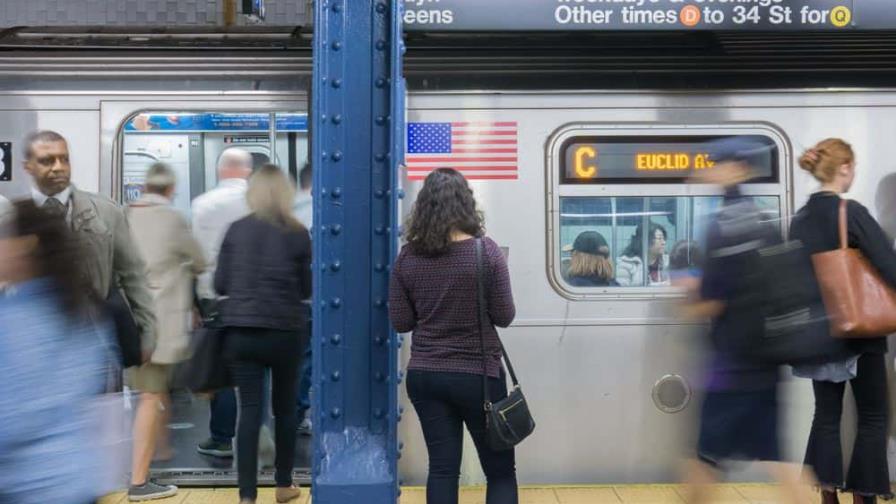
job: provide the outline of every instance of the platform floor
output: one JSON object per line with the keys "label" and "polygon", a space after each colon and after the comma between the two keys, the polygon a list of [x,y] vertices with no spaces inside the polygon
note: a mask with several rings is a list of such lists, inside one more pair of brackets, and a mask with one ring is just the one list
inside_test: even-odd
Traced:
{"label": "platform floor", "polygon": [[[522,487],[520,495],[520,504],[626,504],[630,503],[647,504],[684,504],[682,487],[678,485],[629,485],[625,486],[580,486]],[[777,488],[773,485],[751,484],[717,485],[716,496],[711,502],[726,504],[738,503],[767,504],[781,502]],[[175,497],[149,502],[161,504],[238,504],[236,488],[207,489],[185,488]],[[484,504],[485,494],[482,487],[461,488],[460,504]],[[417,487],[403,489],[400,504],[425,504],[425,489]],[[263,487],[259,492],[258,504],[274,503],[273,489]],[[99,504],[124,504],[128,502],[125,494],[115,494],[101,500]],[[295,503],[300,504],[310,504],[309,491]],[[848,495],[841,495],[841,504],[847,504],[853,501]]]}

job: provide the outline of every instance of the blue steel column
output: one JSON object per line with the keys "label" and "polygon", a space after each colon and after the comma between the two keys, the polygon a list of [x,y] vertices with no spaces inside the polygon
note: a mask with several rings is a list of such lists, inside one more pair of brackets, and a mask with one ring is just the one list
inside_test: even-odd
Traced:
{"label": "blue steel column", "polygon": [[401,0],[317,0],[315,7],[314,44],[314,76],[312,94],[312,157],[314,164],[314,249],[315,265],[313,347],[314,392],[313,495],[314,504],[394,504],[399,496],[397,423],[399,419],[397,387],[401,380],[397,362],[399,341],[390,327],[386,309],[389,269],[397,247],[397,167],[403,151],[403,83],[401,79]]}

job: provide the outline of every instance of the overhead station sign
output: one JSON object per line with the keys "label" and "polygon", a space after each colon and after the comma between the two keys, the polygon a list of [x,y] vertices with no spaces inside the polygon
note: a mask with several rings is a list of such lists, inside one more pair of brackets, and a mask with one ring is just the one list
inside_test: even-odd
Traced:
{"label": "overhead station sign", "polygon": [[406,31],[548,31],[567,30],[608,31],[641,30],[770,30],[775,31],[798,30],[839,30],[860,28],[859,19],[868,20],[868,28],[881,28],[881,19],[896,19],[896,0],[405,0],[404,22]]}

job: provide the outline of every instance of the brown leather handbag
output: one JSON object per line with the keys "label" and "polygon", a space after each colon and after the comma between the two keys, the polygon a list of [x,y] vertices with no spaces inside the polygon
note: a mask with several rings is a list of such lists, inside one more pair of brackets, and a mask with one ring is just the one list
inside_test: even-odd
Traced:
{"label": "brown leather handbag", "polygon": [[885,336],[896,331],[896,291],[884,281],[877,270],[858,249],[848,248],[847,233],[847,200],[842,200],[839,209],[839,232],[840,248],[835,250],[812,255],[812,260],[827,312],[830,318],[833,336],[843,338],[873,338]]}

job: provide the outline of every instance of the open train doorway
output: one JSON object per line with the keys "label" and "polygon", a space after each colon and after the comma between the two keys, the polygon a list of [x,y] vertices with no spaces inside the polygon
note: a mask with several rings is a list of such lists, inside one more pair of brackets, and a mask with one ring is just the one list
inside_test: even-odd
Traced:
{"label": "open train doorway", "polygon": [[[214,107],[194,103],[178,103],[168,108],[129,107],[117,102],[103,107],[103,119],[116,124],[113,154],[113,195],[125,206],[143,194],[146,170],[154,163],[164,162],[174,170],[178,181],[172,204],[190,221],[194,199],[221,185],[218,168],[222,154],[229,149],[240,149],[251,155],[254,170],[267,163],[278,164],[298,185],[302,170],[307,166],[309,148],[308,123],[305,107],[293,102],[269,103],[262,107],[237,108],[227,102]],[[157,458],[151,465],[152,476],[161,482],[183,485],[231,485],[236,483],[235,449],[236,444],[237,400],[232,390],[209,396],[195,394],[174,385],[169,420],[165,427],[164,446],[157,446]],[[265,408],[259,455],[259,484],[272,484],[274,459],[274,419],[268,399]],[[310,483],[311,430],[302,430],[294,448],[296,483]],[[220,442],[223,438],[232,438],[231,451],[205,446],[213,438]],[[296,398],[296,407],[300,412],[309,405],[300,388]],[[271,387],[269,376],[265,387]]]}

